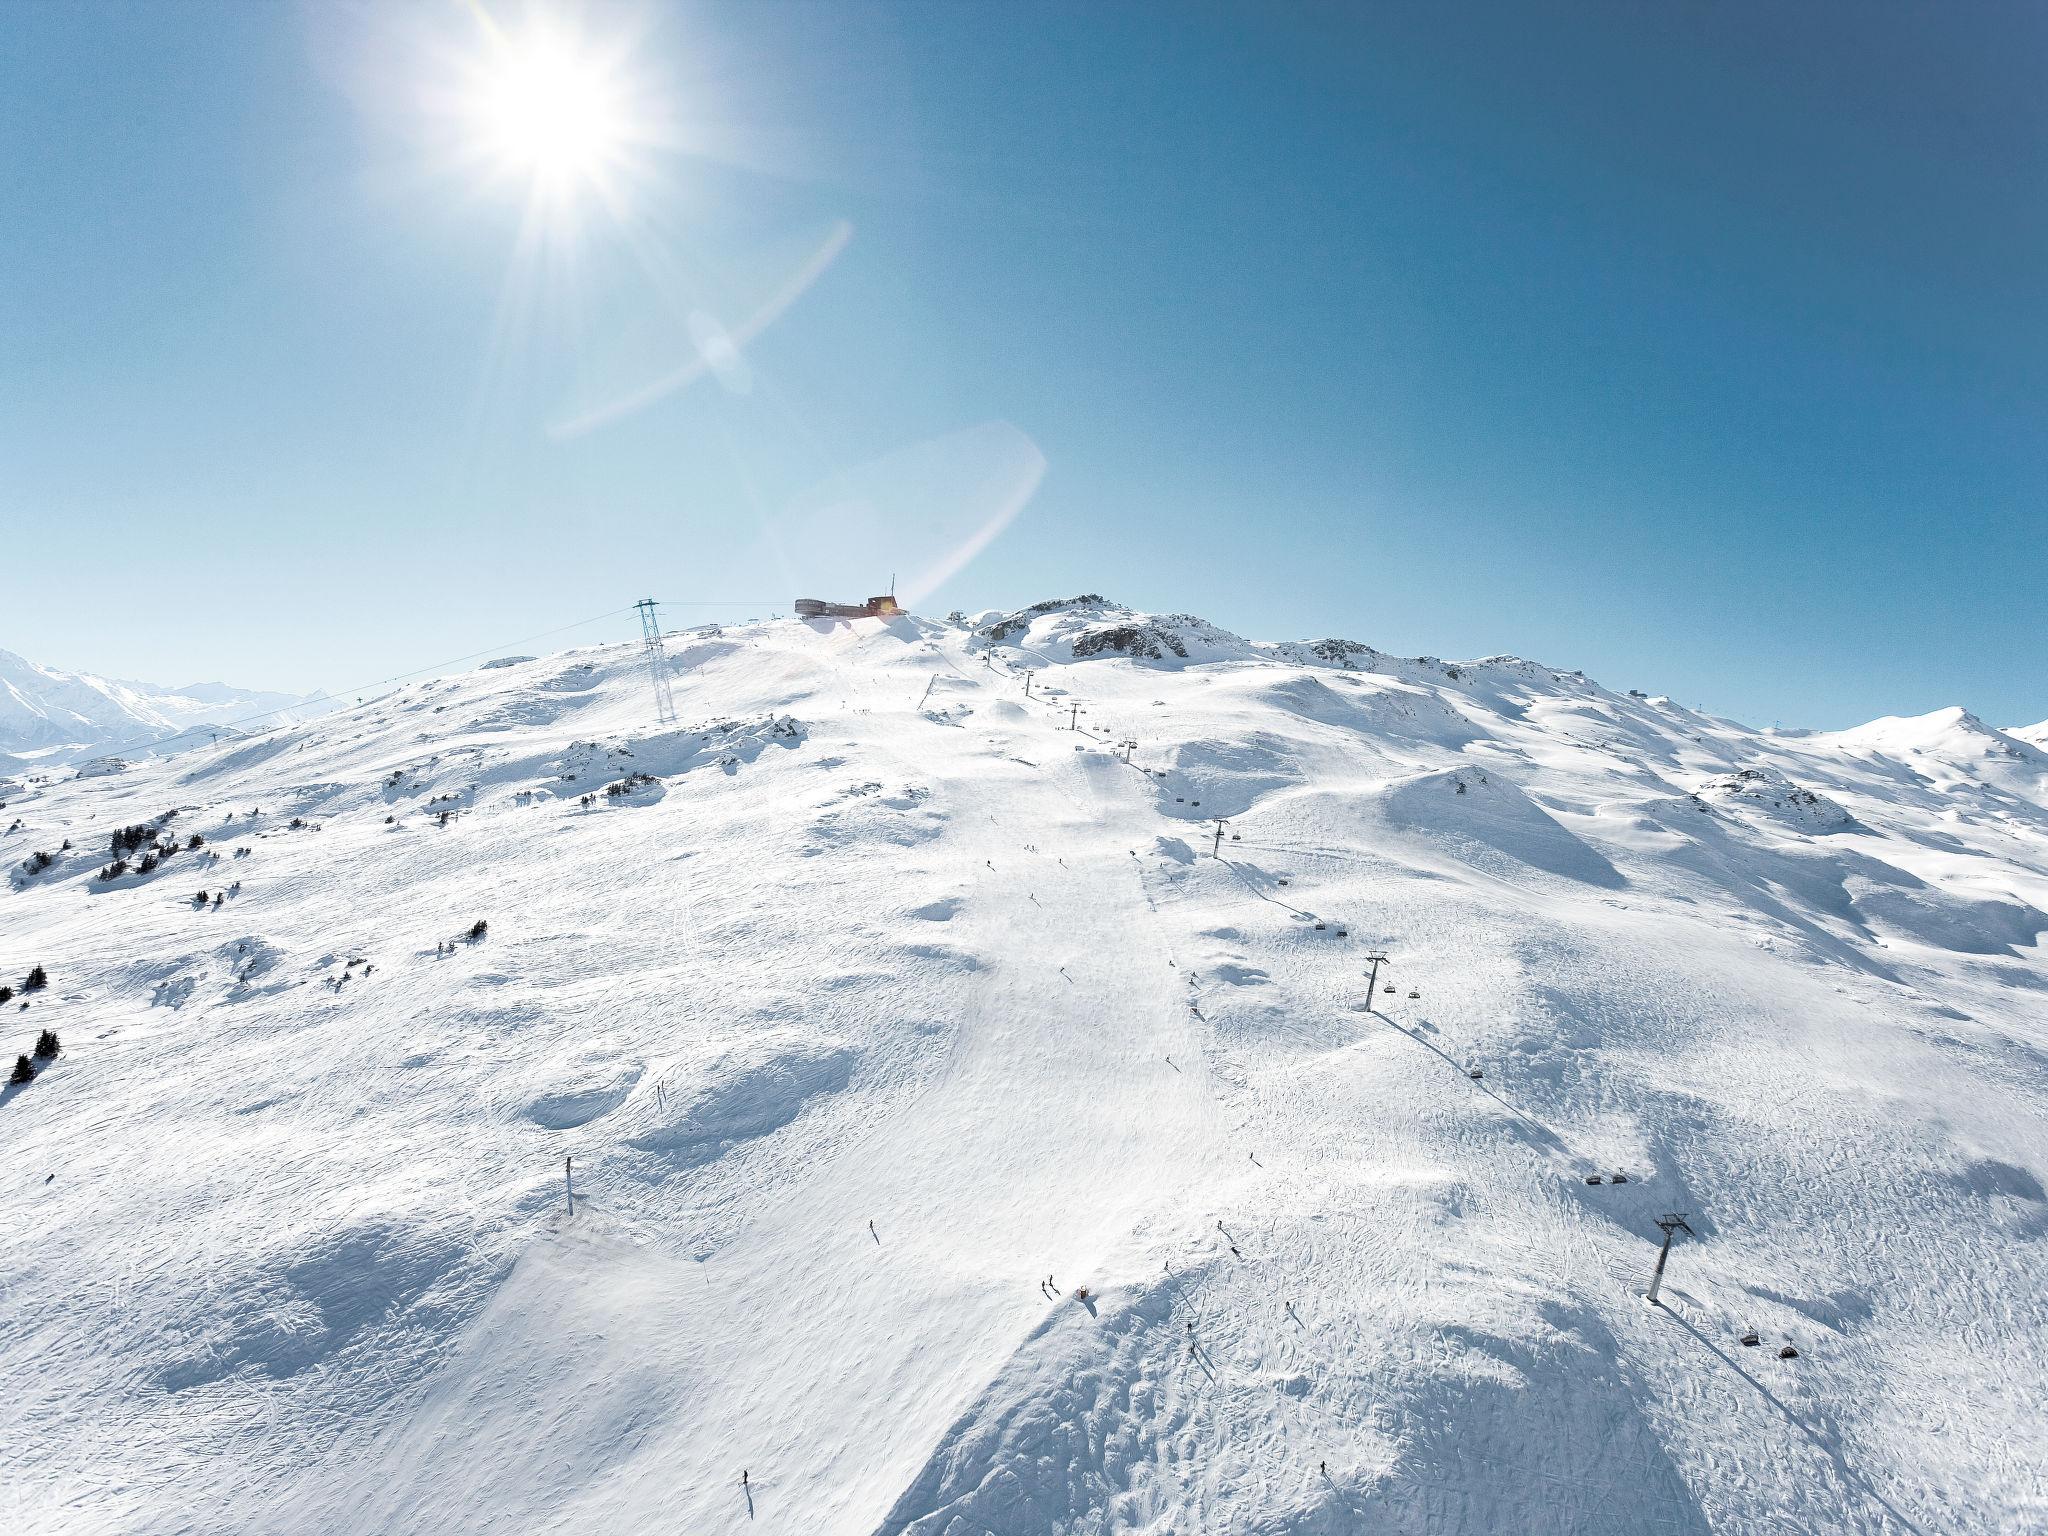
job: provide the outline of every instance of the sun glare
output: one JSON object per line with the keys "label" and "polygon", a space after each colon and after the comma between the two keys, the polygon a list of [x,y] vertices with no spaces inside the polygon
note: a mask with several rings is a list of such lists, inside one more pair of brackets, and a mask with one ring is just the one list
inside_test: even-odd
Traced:
{"label": "sun glare", "polygon": [[631,133],[626,89],[613,67],[565,34],[536,30],[524,36],[497,38],[472,83],[468,113],[485,153],[500,172],[528,177],[542,190],[558,196],[601,181],[616,168],[628,149]]}

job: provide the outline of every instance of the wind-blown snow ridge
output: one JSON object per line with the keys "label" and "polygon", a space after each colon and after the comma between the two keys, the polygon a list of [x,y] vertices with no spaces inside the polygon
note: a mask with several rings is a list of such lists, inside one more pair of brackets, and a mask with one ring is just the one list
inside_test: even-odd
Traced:
{"label": "wind-blown snow ridge", "polygon": [[[1088,596],[949,625],[916,618],[710,627],[669,636],[678,724],[656,727],[637,644],[520,658],[102,777],[0,781],[0,983],[44,965],[50,985],[4,1001],[16,1053],[52,1028],[63,1051],[0,1098],[9,1172],[0,1226],[10,1330],[0,1395],[16,1527],[37,1531],[1067,1533],[1994,1531],[2039,1522],[2048,1311],[2037,1277],[2048,1229],[2048,796],[2033,744],[1955,711],[1826,734],[1764,733],[1517,658],[1402,660],[1349,640],[1267,643]],[[1687,1212],[1656,1310],[1641,1301],[1665,1211]]]}

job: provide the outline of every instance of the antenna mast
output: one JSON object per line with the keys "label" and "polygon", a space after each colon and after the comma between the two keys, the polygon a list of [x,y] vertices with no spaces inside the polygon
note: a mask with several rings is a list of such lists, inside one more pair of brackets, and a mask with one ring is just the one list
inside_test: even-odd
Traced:
{"label": "antenna mast", "polygon": [[653,686],[658,724],[674,724],[677,718],[655,599],[642,599],[634,605],[640,616],[643,634],[643,648]]}

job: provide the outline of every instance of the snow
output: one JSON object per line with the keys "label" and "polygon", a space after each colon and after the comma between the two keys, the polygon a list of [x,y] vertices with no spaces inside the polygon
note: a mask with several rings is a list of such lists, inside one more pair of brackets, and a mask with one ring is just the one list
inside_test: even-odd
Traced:
{"label": "snow", "polygon": [[[0,980],[44,963],[50,988],[4,1005],[15,1052],[52,1027],[65,1049],[31,1085],[6,1089],[4,1408],[14,1529],[43,1532],[785,1530],[809,1533],[2020,1531],[2048,1519],[2037,1427],[2048,1413],[2048,1193],[2048,793],[2034,745],[1955,710],[1830,734],[1763,733],[1519,659],[1397,659],[1350,641],[1267,644],[1089,597],[970,621],[773,622],[670,635],[679,724],[656,727],[638,644],[519,659],[101,778],[17,777],[8,794]],[[179,850],[104,882],[111,833],[139,823]],[[1656,1310],[1642,1303],[1663,1211],[1688,1212]]]}
{"label": "snow", "polygon": [[177,688],[63,672],[0,649],[0,768],[48,767],[108,753],[109,749],[181,748],[209,738],[200,731],[228,733],[238,726],[267,726],[282,720],[311,718],[330,706],[324,702],[277,693],[250,692],[218,683],[196,683]]}

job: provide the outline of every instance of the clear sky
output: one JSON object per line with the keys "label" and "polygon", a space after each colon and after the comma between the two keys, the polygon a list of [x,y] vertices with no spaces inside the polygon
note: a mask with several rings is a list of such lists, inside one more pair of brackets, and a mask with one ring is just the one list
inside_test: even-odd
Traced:
{"label": "clear sky", "polygon": [[[0,645],[52,664],[158,681],[337,690],[656,597],[733,601],[670,620],[786,610],[797,594],[858,599],[897,576],[923,609],[1007,607],[1090,589],[1270,639],[1339,634],[1407,654],[1519,653],[1760,723],[1831,725],[1961,703],[2002,724],[2048,717],[2048,12],[2040,3],[1159,4],[773,3],[558,7],[15,0],[0,32]],[[631,634],[630,613],[540,643]]]}

